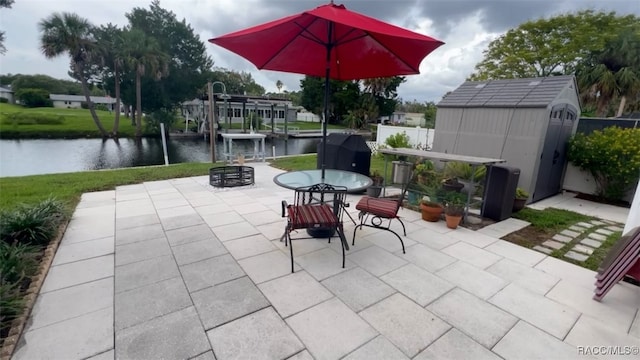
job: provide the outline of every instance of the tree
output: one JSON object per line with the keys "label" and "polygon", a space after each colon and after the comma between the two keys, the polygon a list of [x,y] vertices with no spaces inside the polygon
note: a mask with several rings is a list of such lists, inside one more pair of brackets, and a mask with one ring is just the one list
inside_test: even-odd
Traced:
{"label": "tree", "polygon": [[120,117],[121,93],[121,74],[123,70],[125,56],[123,52],[125,45],[123,39],[123,31],[113,24],[110,23],[94,30],[95,34],[100,50],[100,62],[102,73],[101,77],[103,85],[113,76],[113,85],[115,92],[115,99],[117,108],[115,112],[115,116],[113,128],[111,132],[113,137],[117,137],[118,133]]}
{"label": "tree", "polygon": [[[149,76],[142,76],[142,83],[145,93],[145,100],[142,105],[145,112],[150,113],[160,110],[173,110],[186,100],[190,100],[198,96],[201,89],[205,86],[209,72],[213,65],[213,61],[207,54],[204,44],[195,33],[193,29],[185,20],[179,21],[174,13],[160,7],[159,1],[154,0],[148,9],[142,8],[134,8],[131,12],[126,14],[131,28],[138,29],[156,41],[160,51],[168,55],[168,75],[157,81]],[[135,100],[135,80],[132,75],[123,76],[122,83],[122,96],[126,103],[133,104]]]}
{"label": "tree", "polygon": [[50,59],[66,53],[70,56],[72,69],[81,81],[82,91],[89,106],[89,110],[93,120],[103,137],[107,137],[108,135],[101,123],[96,113],[94,105],[91,101],[90,94],[86,78],[83,75],[85,71],[85,64],[89,63],[91,58],[94,54],[96,46],[92,33],[93,27],[88,20],[84,19],[73,13],[55,13],[40,21],[39,26],[41,34],[41,49],[46,58]]}
{"label": "tree", "polygon": [[476,72],[470,76],[470,80],[479,80],[536,77],[542,77],[560,74],[573,74],[578,63],[583,59],[591,54],[600,50],[623,29],[633,26],[640,21],[635,15],[617,16],[615,12],[596,12],[592,10],[586,10],[571,14],[565,14],[551,18],[525,22],[516,28],[512,29],[489,44],[488,49],[484,51],[484,59],[476,65]]}
{"label": "tree", "polygon": [[636,31],[629,30],[622,32],[614,39],[608,42],[601,51],[595,52],[581,63],[577,72],[579,85],[586,100],[596,103],[596,113],[601,116],[607,116],[607,106],[615,99],[621,99],[615,116],[621,116],[627,102],[627,98],[631,97],[633,101],[638,101],[638,93],[640,93],[640,25]]}
{"label": "tree", "polygon": [[49,97],[49,94],[46,90],[34,88],[24,88],[15,92],[16,96],[20,101],[20,103],[26,107],[32,108],[39,107],[52,107],[52,102]]}
{"label": "tree", "polygon": [[[0,31],[0,54],[5,54],[6,52],[6,48],[4,45],[5,35],[4,31]],[[0,0],[0,8],[11,8],[11,7],[14,2],[14,0]]]}
{"label": "tree", "polygon": [[154,38],[149,37],[141,30],[135,28],[124,31],[123,38],[123,59],[135,73],[136,103],[136,138],[142,135],[141,127],[142,121],[142,76],[148,74],[152,75],[155,79],[159,79],[167,73],[168,69],[167,63],[168,63],[167,55],[160,51],[159,45]]}
{"label": "tree", "polygon": [[283,86],[283,85],[282,81],[278,80],[276,82],[276,86],[278,90],[279,94],[280,93]]}
{"label": "tree", "polygon": [[370,94],[374,97],[378,110],[378,116],[388,116],[392,115],[396,108],[398,102],[397,97],[397,89],[401,83],[405,82],[407,78],[400,76],[394,76],[396,77],[380,78],[372,78],[363,80],[364,91]]}
{"label": "tree", "polygon": [[16,75],[10,83],[13,91],[17,91],[26,88],[34,88],[46,90],[49,94],[60,94],[75,95],[82,94],[82,89],[80,83],[72,81],[56,79],[47,75],[35,74],[37,75]]}
{"label": "tree", "polygon": [[228,94],[238,94],[243,95],[243,94],[260,96],[265,94],[265,89],[261,85],[257,84],[249,72],[239,72],[219,67],[217,67],[206,76],[212,81],[219,81],[225,84],[225,87]]}
{"label": "tree", "polygon": [[[339,123],[343,117],[347,115],[349,111],[358,107],[360,100],[360,92],[359,81],[348,81],[330,80],[330,86],[329,109],[330,114],[329,123]],[[312,113],[322,116],[324,111],[324,90],[325,78],[306,76],[300,83],[301,90],[300,105]]]}

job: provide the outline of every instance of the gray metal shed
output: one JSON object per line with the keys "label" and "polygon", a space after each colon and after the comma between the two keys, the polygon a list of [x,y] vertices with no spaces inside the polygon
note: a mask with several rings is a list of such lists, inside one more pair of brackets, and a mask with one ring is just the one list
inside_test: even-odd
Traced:
{"label": "gray metal shed", "polygon": [[508,166],[519,168],[521,172],[518,186],[530,192],[529,201],[536,201],[556,194],[561,190],[563,177],[566,166],[566,142],[571,135],[575,133],[580,112],[579,94],[574,76],[556,76],[554,77],[466,82],[443,98],[438,104],[433,151],[472,156],[506,159]]}

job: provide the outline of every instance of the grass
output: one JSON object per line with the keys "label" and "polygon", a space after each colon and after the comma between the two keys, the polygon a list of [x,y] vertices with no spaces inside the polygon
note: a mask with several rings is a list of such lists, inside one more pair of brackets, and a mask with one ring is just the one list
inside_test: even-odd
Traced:
{"label": "grass", "polygon": [[520,211],[512,215],[515,218],[523,220],[531,223],[531,226],[539,230],[543,230],[550,233],[555,233],[579,222],[589,221],[595,218],[566,210],[550,208],[543,210],[537,210],[529,208],[525,208]]}
{"label": "grass", "polygon": [[[544,210],[537,210],[529,208],[525,208],[511,216],[530,222],[530,226],[518,232],[509,235],[504,239],[529,248],[549,239],[554,235],[567,228],[579,222],[587,222],[596,218],[569,211],[552,208],[548,208]],[[553,251],[551,256],[577,265],[586,268],[596,271],[612,247],[621,237],[621,232],[617,232],[609,235],[599,248],[595,249],[592,255],[584,262],[575,261],[563,256],[569,251],[572,250],[573,246],[586,237],[590,233],[595,231],[598,227],[595,227],[581,234],[582,235],[571,242],[571,246],[565,245],[562,249]]]}
{"label": "grass", "polygon": [[613,234],[609,235],[599,248],[595,249],[594,253],[582,264],[578,264],[592,270],[597,271],[600,265],[609,252],[610,250],[621,237],[623,232],[614,232]]}
{"label": "grass", "polygon": [[[0,138],[69,138],[92,137],[101,137],[88,109],[40,108],[25,108],[21,106],[10,104],[0,103]],[[46,117],[57,116],[63,119],[62,124],[13,124],[9,116],[16,113],[24,113]],[[135,133],[135,127],[131,125],[131,120],[121,115],[120,118],[119,133],[121,137],[133,137]],[[113,113],[96,110],[97,114],[107,132],[112,130],[115,117]]]}
{"label": "grass", "polygon": [[82,193],[96,191],[111,190],[120,185],[134,184],[149,181],[203,175],[207,175],[210,168],[217,165],[206,163],[185,163],[166,166],[143,167],[122,169],[93,171],[70,173],[38,175],[18,177],[6,177],[0,178],[0,209],[12,208],[21,204],[35,204],[45,200],[52,196],[61,201],[71,210],[75,207]]}

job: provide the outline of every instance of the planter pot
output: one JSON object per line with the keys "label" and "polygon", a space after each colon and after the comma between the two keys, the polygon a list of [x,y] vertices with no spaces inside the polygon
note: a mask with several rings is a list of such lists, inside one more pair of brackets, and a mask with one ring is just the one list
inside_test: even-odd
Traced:
{"label": "planter pot", "polygon": [[420,201],[422,197],[422,194],[417,192],[411,191],[407,191],[408,201],[410,204],[417,205]]}
{"label": "planter pot", "polygon": [[422,217],[423,220],[431,222],[436,222],[440,220],[441,215],[443,211],[443,207],[441,206],[435,207],[431,206],[427,206],[423,204],[420,204],[420,206]]}
{"label": "planter pot", "polygon": [[446,191],[451,191],[460,192],[464,186],[464,184],[457,182],[459,183],[451,183],[453,184],[444,183],[442,184],[442,188]]}
{"label": "planter pot", "polygon": [[526,204],[527,199],[525,198],[515,198],[514,201],[512,211],[515,212],[516,212],[524,208]]}
{"label": "planter pot", "polygon": [[382,187],[380,186],[373,185],[366,189],[366,194],[367,196],[376,198],[380,196],[382,189]]}
{"label": "planter pot", "polygon": [[462,218],[462,216],[461,215],[457,216],[451,215],[446,215],[445,213],[445,217],[446,223],[448,228],[452,229],[456,229],[460,222]]}

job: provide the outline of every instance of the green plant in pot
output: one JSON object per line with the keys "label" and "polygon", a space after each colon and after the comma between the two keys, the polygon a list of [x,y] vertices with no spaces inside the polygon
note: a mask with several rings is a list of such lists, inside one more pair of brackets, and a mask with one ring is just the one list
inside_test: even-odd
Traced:
{"label": "green plant in pot", "polygon": [[475,169],[471,164],[460,162],[453,162],[448,162],[443,170],[444,174],[447,178],[457,178],[459,182],[465,186],[461,191],[467,193],[470,191],[474,191],[477,189],[472,189],[471,185],[472,181],[477,187],[480,184],[484,183],[486,176],[486,166],[476,166]]}
{"label": "green plant in pot", "polygon": [[436,202],[431,200],[423,199],[420,204],[422,219],[426,221],[432,222],[436,222],[440,220],[441,215],[443,211],[443,206]]}
{"label": "green plant in pot", "polygon": [[373,183],[372,184],[366,191],[367,196],[374,197],[379,197],[382,189],[382,185],[384,181],[384,179],[378,170],[373,170],[370,175],[370,179],[371,178]]}
{"label": "green plant in pot", "polygon": [[447,191],[459,193],[462,189],[464,186],[464,184],[460,183],[457,178],[447,178],[442,181],[442,188]]}
{"label": "green plant in pot", "polygon": [[519,211],[524,208],[529,197],[529,193],[525,190],[519,187],[516,190],[513,207],[513,212],[515,212]]}
{"label": "green plant in pot", "polygon": [[465,204],[465,195],[455,192],[449,192],[446,197],[444,208],[446,223],[447,221],[447,227],[452,229],[456,229],[460,222],[464,214]]}

